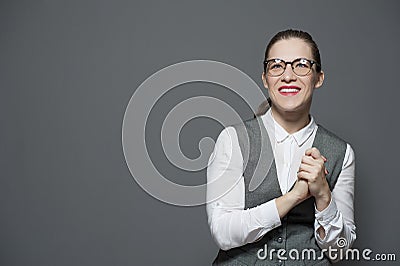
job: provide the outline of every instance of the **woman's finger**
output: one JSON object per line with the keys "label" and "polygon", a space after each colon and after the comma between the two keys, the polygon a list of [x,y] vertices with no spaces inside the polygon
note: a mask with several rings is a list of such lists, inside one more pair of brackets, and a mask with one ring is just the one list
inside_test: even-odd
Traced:
{"label": "woman's finger", "polygon": [[317,148],[313,147],[308,149],[307,149],[305,153],[307,155],[311,156],[315,159],[317,159],[321,158],[321,156],[320,152]]}
{"label": "woman's finger", "polygon": [[303,171],[309,173],[315,172],[314,171],[314,167],[313,165],[301,163],[299,167],[299,168],[298,172]]}

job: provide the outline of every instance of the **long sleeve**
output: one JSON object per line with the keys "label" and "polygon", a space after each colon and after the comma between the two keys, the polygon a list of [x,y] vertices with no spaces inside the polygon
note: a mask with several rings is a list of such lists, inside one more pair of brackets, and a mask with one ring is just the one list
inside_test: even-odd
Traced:
{"label": "long sleeve", "polygon": [[[354,206],[353,208],[354,196],[355,170],[355,158],[354,151],[348,143],[347,146],[341,173],[333,190],[330,205],[320,212],[316,208],[315,221],[315,235],[318,245],[323,249],[328,249],[328,247],[335,248],[347,248],[351,247],[356,238],[356,229],[354,221]],[[322,239],[317,232],[318,228],[322,226],[325,231],[325,237]],[[342,241],[338,244],[339,239]],[[343,244],[347,244],[344,247]]]}
{"label": "long sleeve", "polygon": [[281,223],[276,205],[274,200],[269,201],[254,208],[244,209],[245,203],[243,169],[243,158],[240,149],[235,129],[232,127],[226,127],[220,134],[215,145],[213,153],[210,157],[207,172],[207,208],[208,222],[212,236],[217,244],[221,249],[226,250],[256,241],[266,234],[269,231],[281,225]]}

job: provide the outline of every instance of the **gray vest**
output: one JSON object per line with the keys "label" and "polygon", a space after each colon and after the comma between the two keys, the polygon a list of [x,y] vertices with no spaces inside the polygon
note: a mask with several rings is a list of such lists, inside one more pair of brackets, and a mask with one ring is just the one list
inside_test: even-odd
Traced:
{"label": "gray vest", "polygon": [[[281,221],[282,225],[270,231],[266,234],[258,241],[225,251],[220,250],[217,257],[212,265],[297,265],[330,265],[329,259],[321,255],[321,250],[316,242],[314,234],[314,220],[315,215],[314,198],[311,197],[293,208]],[[266,175],[261,184],[253,191],[249,190],[250,179],[252,178],[258,162],[263,162],[263,157],[260,158],[261,150],[261,145],[268,156],[273,156],[273,152],[267,132],[260,117],[258,117],[243,122],[242,124],[234,125],[237,133],[240,147],[244,160],[245,204],[245,209],[257,206],[275,198],[282,196],[277,176],[275,161],[273,161],[269,171],[267,165],[264,173],[257,171],[256,175]],[[341,171],[345,153],[347,147],[347,143],[319,125],[313,144],[327,159],[325,165],[329,172],[326,177],[331,190],[333,189]],[[315,251],[316,258],[323,257],[323,259],[309,260],[291,260],[288,253],[292,249],[296,249],[299,253],[299,257],[302,258],[301,252],[305,249],[311,249]],[[272,252],[272,261],[268,255],[273,248],[276,251],[283,248],[286,252],[284,255],[288,260],[279,260],[276,252]],[[267,250],[267,259],[258,259],[257,252],[261,249]],[[297,255],[292,252],[292,257]],[[308,258],[308,252],[304,256]],[[314,253],[310,253],[311,259]]]}

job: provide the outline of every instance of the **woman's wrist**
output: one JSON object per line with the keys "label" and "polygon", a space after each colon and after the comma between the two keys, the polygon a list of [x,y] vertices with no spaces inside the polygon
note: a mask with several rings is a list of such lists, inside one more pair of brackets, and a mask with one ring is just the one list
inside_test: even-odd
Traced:
{"label": "woman's wrist", "polygon": [[287,193],[277,198],[276,198],[275,202],[277,207],[280,218],[283,218],[290,210],[301,202],[301,200],[291,191]]}
{"label": "woman's wrist", "polygon": [[290,191],[284,195],[291,206],[294,207],[299,204],[306,199],[304,197],[303,195],[299,195],[293,191]]}
{"label": "woman's wrist", "polygon": [[331,199],[331,195],[330,191],[327,193],[325,193],[317,197],[315,197],[315,204],[318,211],[322,211],[328,207],[330,203]]}

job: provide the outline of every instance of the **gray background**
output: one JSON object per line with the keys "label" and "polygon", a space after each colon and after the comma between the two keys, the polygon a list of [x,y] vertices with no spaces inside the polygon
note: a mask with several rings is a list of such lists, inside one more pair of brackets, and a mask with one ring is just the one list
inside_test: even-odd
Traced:
{"label": "gray background", "polygon": [[[325,84],[315,95],[312,113],[318,121],[352,144],[357,157],[356,198],[357,248],[370,248],[375,252],[398,253],[400,220],[397,195],[399,188],[398,152],[399,44],[399,1],[148,1],[141,3],[130,1],[5,1],[0,2],[0,114],[1,120],[0,145],[0,265],[209,265],[217,251],[207,225],[205,207],[176,207],[156,200],[142,190],[132,178],[124,161],[121,140],[121,127],[125,108],[134,90],[151,74],[171,64],[191,59],[207,59],[225,62],[243,70],[260,85],[261,63],[267,41],[275,32],[291,27],[309,31],[320,46],[326,78]],[[177,182],[202,184],[205,180],[205,171],[190,174],[170,166],[160,152],[159,143],[161,116],[181,101],[195,95],[207,95],[220,98],[233,106],[245,118],[249,116],[249,109],[233,92],[215,85],[195,83],[177,87],[160,100],[149,119],[149,150],[159,167]],[[204,136],[216,138],[222,127],[209,119],[196,119],[184,126],[181,136],[182,149],[188,157],[198,157],[197,142]]]}

